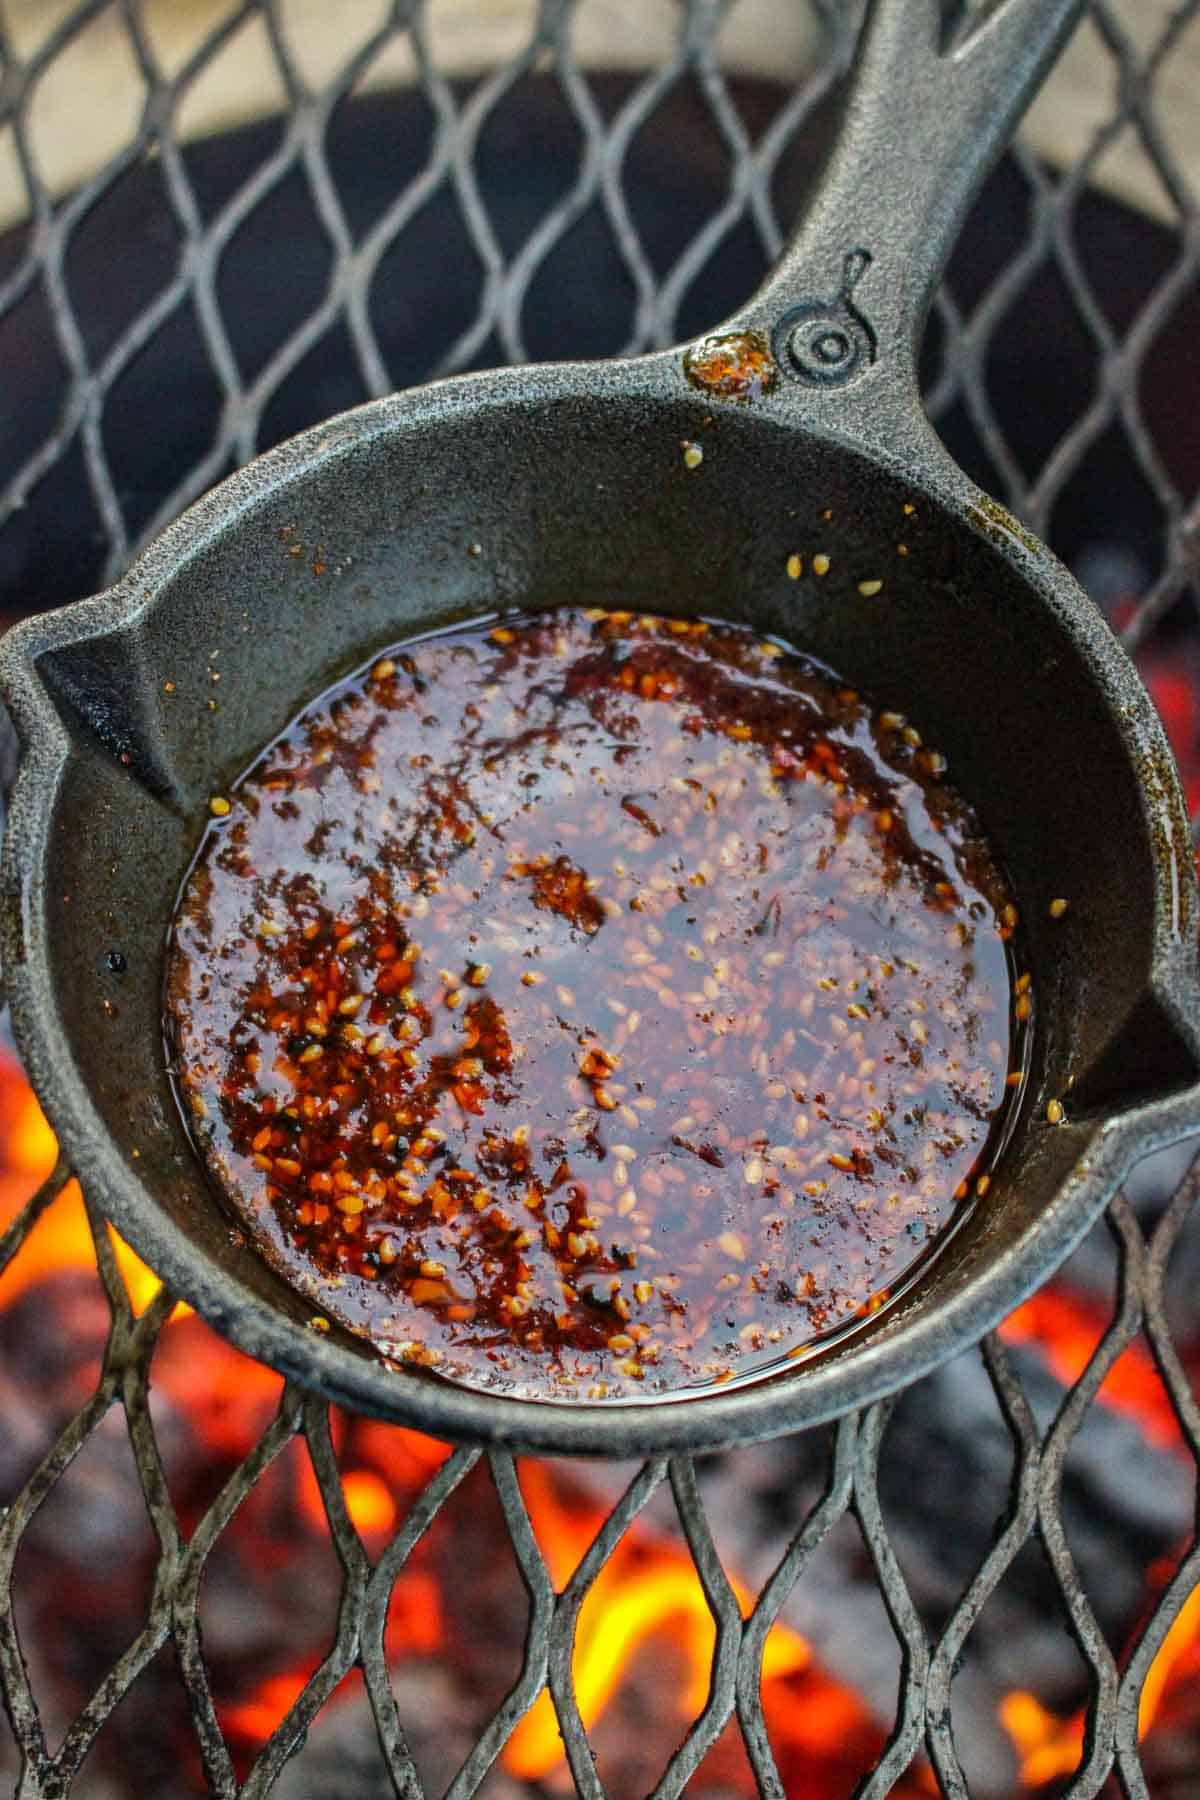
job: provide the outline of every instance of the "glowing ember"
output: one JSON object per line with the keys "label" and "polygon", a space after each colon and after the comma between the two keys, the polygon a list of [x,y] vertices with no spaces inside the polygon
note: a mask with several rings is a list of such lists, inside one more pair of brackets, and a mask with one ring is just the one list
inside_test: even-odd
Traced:
{"label": "glowing ember", "polygon": [[[999,1329],[1005,1343],[1034,1345],[1064,1388],[1072,1386],[1082,1375],[1111,1321],[1111,1311],[1071,1294],[1055,1283],[1032,1297],[1007,1318]],[[1142,1341],[1134,1340],[1119,1357],[1100,1388],[1098,1398],[1103,1404],[1133,1420],[1152,1444],[1165,1449],[1183,1449],[1183,1441],[1177,1417],[1149,1350]]]}
{"label": "glowing ember", "polygon": [[224,1709],[221,1722],[225,1733],[256,1742],[265,1742],[298,1697],[310,1675],[311,1670],[292,1670],[268,1677],[250,1699],[243,1703]]}

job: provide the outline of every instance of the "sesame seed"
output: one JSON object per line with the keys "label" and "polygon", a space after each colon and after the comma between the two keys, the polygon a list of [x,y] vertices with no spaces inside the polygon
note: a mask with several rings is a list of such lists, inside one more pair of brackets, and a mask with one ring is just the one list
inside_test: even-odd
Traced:
{"label": "sesame seed", "polygon": [[883,583],[881,579],[869,579],[858,582],[857,586],[859,594],[865,597],[874,597],[882,591]]}
{"label": "sesame seed", "polygon": [[822,551],[812,556],[812,569],[816,575],[822,577],[827,574],[831,565],[830,557]]}
{"label": "sesame seed", "polygon": [[800,579],[803,573],[803,561],[799,555],[794,553],[788,557],[786,564],[786,573],[789,579],[794,580]]}
{"label": "sesame seed", "polygon": [[1062,918],[1068,910],[1070,904],[1069,900],[1059,897],[1051,900],[1048,910],[1051,918],[1057,920]]}
{"label": "sesame seed", "polygon": [[212,796],[209,801],[209,810],[212,815],[218,817],[225,817],[231,812],[231,804],[228,799],[222,796]]}
{"label": "sesame seed", "polygon": [[704,452],[700,445],[692,441],[685,440],[682,444],[682,454],[685,467],[689,470],[695,470],[701,465],[704,459]]}
{"label": "sesame seed", "polygon": [[1046,1119],[1049,1124],[1057,1126],[1065,1121],[1065,1110],[1061,1101],[1054,1097],[1047,1103],[1046,1112]]}

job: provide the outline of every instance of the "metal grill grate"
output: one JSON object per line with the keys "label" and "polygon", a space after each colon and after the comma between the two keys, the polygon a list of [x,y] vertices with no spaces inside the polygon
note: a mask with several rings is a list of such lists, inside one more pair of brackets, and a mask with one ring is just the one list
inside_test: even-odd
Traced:
{"label": "metal grill grate", "polygon": [[[0,199],[13,223],[0,244],[0,354],[18,325],[44,346],[20,420],[0,428],[0,567],[16,605],[38,592],[38,545],[69,507],[87,519],[78,557],[44,587],[56,599],[113,576],[146,538],[237,462],[328,409],[420,377],[540,351],[539,297],[576,232],[591,232],[626,303],[605,347],[618,352],[667,343],[721,315],[721,257],[754,271],[776,255],[808,159],[853,46],[856,7],[814,3],[809,75],[790,89],[746,78],[756,54],[730,33],[756,1],[697,0],[655,18],[647,4],[632,51],[605,36],[615,16],[589,1],[545,0],[523,33],[511,7],[480,11],[495,26],[483,73],[454,62],[454,8],[431,7],[344,8],[336,74],[317,82],[304,9],[276,0],[203,8],[182,47],[163,38],[168,6],[99,0],[52,7],[0,8]],[[395,1793],[423,1791],[388,1677],[382,1627],[396,1574],[480,1454],[460,1450],[434,1475],[389,1548],[372,1562],[347,1513],[324,1408],[289,1391],[266,1434],[187,1537],[172,1503],[147,1402],[151,1358],[172,1302],[162,1295],[136,1318],[100,1220],[93,1235],[113,1325],[99,1385],[0,1518],[0,1678],[23,1769],[22,1800],[68,1793],[105,1722],[170,1637],[212,1793],[265,1795],[346,1671],[359,1665]],[[1095,2],[1037,136],[1018,147],[983,197],[978,218],[1008,195],[1011,242],[954,269],[937,302],[927,354],[928,405],[960,458],[1105,591],[1117,580],[1073,524],[1073,496],[1104,483],[1136,494],[1139,601],[1120,621],[1132,648],[1179,647],[1196,628],[1200,493],[1162,397],[1181,376],[1181,332],[1200,306],[1200,219],[1168,99],[1200,66],[1200,3]],[[1031,1537],[1040,1539],[1091,1685],[1080,1764],[1060,1792],[1149,1794],[1138,1745],[1139,1694],[1153,1659],[1200,1577],[1200,1544],[1191,1543],[1129,1642],[1110,1644],[1081,1580],[1061,1505],[1065,1466],[1108,1372],[1142,1333],[1193,1461],[1200,1461],[1200,1414],[1167,1319],[1166,1269],[1200,1193],[1193,1173],[1165,1205],[1116,1201],[1107,1222],[1117,1247],[1117,1304],[1097,1347],[1052,1418],[1035,1417],[1017,1358],[995,1337],[979,1351],[1012,1444],[1011,1494],[990,1550],[933,1627],[913,1601],[877,1489],[890,1408],[843,1420],[832,1443],[825,1489],[745,1619],[710,1535],[698,1474],[688,1459],[646,1466],[631,1483],[564,1591],[556,1594],[510,1458],[492,1454],[489,1467],[531,1610],[522,1672],[448,1790],[480,1792],[516,1720],[548,1682],[579,1793],[602,1794],[572,1685],[571,1646],[581,1603],[627,1526],[666,1482],[718,1630],[710,1695],[655,1791],[679,1795],[734,1715],[762,1792],[783,1794],[760,1704],[759,1666],[767,1630],[839,1521],[856,1518],[900,1651],[896,1726],[858,1792],[885,1796],[924,1752],[945,1795],[969,1792],[952,1731],[955,1674],[980,1614]],[[195,1605],[209,1554],[270,1463],[297,1432],[306,1438],[345,1582],[334,1642],[239,1788],[210,1687]],[[17,1636],[11,1597],[14,1564],[29,1521],[112,1408],[122,1408],[161,1559],[144,1626],[52,1754]],[[685,92],[718,169],[711,203],[669,242],[649,240],[632,171],[647,141]],[[250,352],[227,283],[231,257],[284,204],[298,208],[323,263],[309,290],[271,294],[278,313]],[[86,234],[122,196],[153,197],[166,248],[132,313],[98,333]],[[395,154],[380,206],[364,219],[337,172],[347,113],[375,75],[401,79],[423,125]],[[471,303],[423,368],[410,368],[396,314],[407,256],[420,263],[431,218],[455,237]],[[50,85],[82,56],[104,73],[105,110],[132,95],[131,129],[93,171],[46,167]],[[489,132],[549,118],[544,94],[574,151],[537,216],[502,220],[485,169]],[[123,473],[112,420],[152,413],[182,341],[203,378],[202,430],[184,434],[148,490]],[[278,89],[279,120],[241,132],[247,163],[223,192],[193,132],[227,122],[198,103],[205,81],[253,58]],[[1141,200],[1158,217],[1133,248],[1100,238],[1137,262],[1131,297],[1114,309],[1094,254],[1097,180]],[[0,1269],[24,1253],[28,1234],[68,1177],[61,1167],[0,1242]],[[1069,324],[1047,343],[1030,295],[1052,289]],[[1070,115],[1056,173],[1040,153],[1055,104]],[[595,349],[581,321],[557,317],[556,353]],[[1020,434],[1041,378],[1053,439]],[[1068,409],[1051,373],[1070,356],[1084,376]],[[1069,72],[1078,65],[1088,103],[1072,112]],[[342,361],[333,390],[318,377],[323,358]],[[943,1530],[955,1531],[955,1494],[942,1497]],[[781,18],[757,5],[769,35]]]}

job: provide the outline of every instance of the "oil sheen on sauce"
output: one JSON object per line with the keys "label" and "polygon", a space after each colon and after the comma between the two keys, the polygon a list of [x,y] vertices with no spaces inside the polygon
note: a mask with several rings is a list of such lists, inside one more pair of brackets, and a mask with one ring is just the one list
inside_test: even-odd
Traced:
{"label": "oil sheen on sauce", "polygon": [[741,627],[565,607],[402,645],[312,703],[237,785],[209,829],[182,893],[169,946],[166,1015],[180,1097],[207,1167],[268,1260],[328,1315],[369,1338],[388,1359],[510,1394],[604,1400],[710,1386],[762,1372],[873,1312],[916,1268],[969,1199],[986,1190],[1016,1048],[1008,947],[1017,912],[974,815],[902,715],[878,711],[826,669]]}

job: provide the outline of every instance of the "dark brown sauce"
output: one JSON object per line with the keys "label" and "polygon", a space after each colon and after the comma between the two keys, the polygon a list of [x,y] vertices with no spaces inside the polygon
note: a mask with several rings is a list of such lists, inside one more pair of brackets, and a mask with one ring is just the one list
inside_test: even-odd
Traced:
{"label": "dark brown sauce", "polygon": [[186,882],[170,943],[166,1015],[185,1107],[208,1166],[269,1259],[308,1296],[392,1358],[510,1393],[607,1398],[719,1383],[776,1365],[875,1309],[912,1271],[972,1194],[985,1191],[1013,1061],[1008,950],[1017,911],[973,814],[945,777],[945,763],[898,714],[877,713],[828,671],[739,627],[566,609],[403,645],[311,705],[227,797]]}

